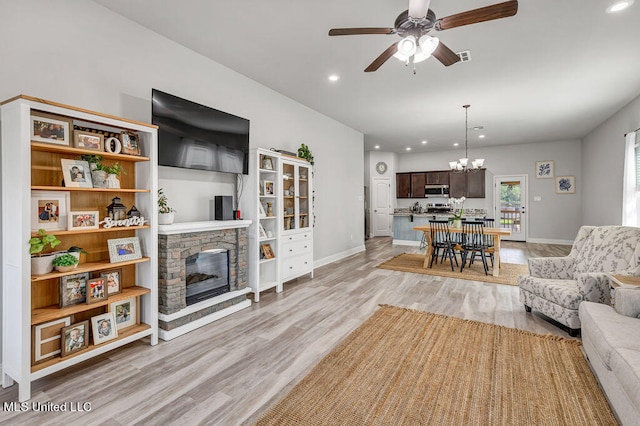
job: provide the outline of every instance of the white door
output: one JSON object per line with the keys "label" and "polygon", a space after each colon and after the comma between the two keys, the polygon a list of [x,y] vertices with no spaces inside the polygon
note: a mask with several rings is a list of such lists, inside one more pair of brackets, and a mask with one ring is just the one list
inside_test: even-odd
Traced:
{"label": "white door", "polygon": [[503,240],[522,241],[526,241],[527,229],[526,203],[528,199],[527,196],[527,175],[510,175],[506,176],[494,176],[494,210],[495,226],[511,230],[511,235],[507,237],[502,237]]}
{"label": "white door", "polygon": [[372,178],[372,195],[371,199],[373,214],[373,221],[372,236],[391,236],[391,186],[391,182],[390,178]]}

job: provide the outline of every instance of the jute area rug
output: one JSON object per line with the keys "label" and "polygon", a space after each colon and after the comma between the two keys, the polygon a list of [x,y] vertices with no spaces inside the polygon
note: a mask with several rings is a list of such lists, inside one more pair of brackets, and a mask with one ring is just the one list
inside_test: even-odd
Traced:
{"label": "jute area rug", "polygon": [[517,277],[520,275],[529,275],[528,265],[501,263],[500,269],[498,278],[492,275],[492,270],[489,259],[489,275],[485,275],[481,260],[478,256],[471,267],[466,266],[461,273],[458,265],[457,269],[454,261],[454,271],[451,271],[451,267],[448,259],[441,263],[433,263],[432,268],[423,268],[425,258],[425,254],[417,254],[403,253],[393,258],[378,265],[378,268],[431,275],[486,282],[498,284],[517,285]]}
{"label": "jute area rug", "polygon": [[581,352],[579,341],[528,332],[484,323],[389,306],[383,306],[353,332],[280,401],[258,420],[257,425],[581,425],[617,425],[612,412]]}

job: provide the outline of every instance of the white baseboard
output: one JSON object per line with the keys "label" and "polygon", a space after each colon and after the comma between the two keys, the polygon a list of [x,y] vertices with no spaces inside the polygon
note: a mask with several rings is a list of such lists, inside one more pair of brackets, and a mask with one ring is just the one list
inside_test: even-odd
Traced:
{"label": "white baseboard", "polygon": [[192,322],[168,331],[159,328],[158,331],[159,338],[166,341],[173,339],[196,329],[241,310],[250,307],[252,302],[248,299],[239,303],[211,314]]}
{"label": "white baseboard", "polygon": [[419,247],[421,243],[420,241],[408,240],[398,240],[394,239],[393,241],[393,245],[398,245],[413,246],[417,246]]}
{"label": "white baseboard", "polygon": [[361,252],[365,251],[365,245],[361,245],[350,249],[318,260],[314,260],[314,268],[320,267],[341,260],[345,258]]}
{"label": "white baseboard", "polygon": [[526,242],[529,243],[551,244],[566,245],[573,245],[573,240],[548,239],[544,238],[528,238]]}

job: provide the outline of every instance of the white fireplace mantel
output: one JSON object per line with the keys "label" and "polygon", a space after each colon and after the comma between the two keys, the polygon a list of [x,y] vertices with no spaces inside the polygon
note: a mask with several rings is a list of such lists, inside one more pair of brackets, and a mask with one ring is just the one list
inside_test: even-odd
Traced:
{"label": "white fireplace mantel", "polygon": [[158,234],[163,235],[170,235],[188,233],[230,229],[245,228],[251,225],[252,221],[250,220],[228,220],[224,221],[208,221],[190,222],[176,223],[169,225],[158,225]]}

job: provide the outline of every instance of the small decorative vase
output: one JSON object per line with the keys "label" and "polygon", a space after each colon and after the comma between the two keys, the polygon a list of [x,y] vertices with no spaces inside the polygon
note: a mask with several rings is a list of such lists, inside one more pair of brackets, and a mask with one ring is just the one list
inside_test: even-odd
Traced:
{"label": "small decorative vase", "polygon": [[108,176],[106,172],[102,170],[92,170],[91,173],[93,185],[94,188],[108,188],[107,179]]}
{"label": "small decorative vase", "polygon": [[49,254],[41,256],[33,256],[31,259],[31,275],[41,275],[49,273],[53,270],[53,260],[57,257],[53,254]]}
{"label": "small decorative vase", "polygon": [[457,228],[461,228],[462,226],[462,220],[460,219],[454,219],[452,222],[452,227]]}
{"label": "small decorative vase", "polygon": [[158,221],[159,225],[169,225],[173,223],[174,219],[174,212],[169,212],[171,213],[159,213],[158,216]]}
{"label": "small decorative vase", "polygon": [[116,188],[116,189],[120,188],[120,182],[116,174],[108,174],[108,176],[106,180],[107,186],[107,188]]}
{"label": "small decorative vase", "polygon": [[273,211],[273,203],[269,202],[267,202],[267,216],[271,217],[274,216]]}

